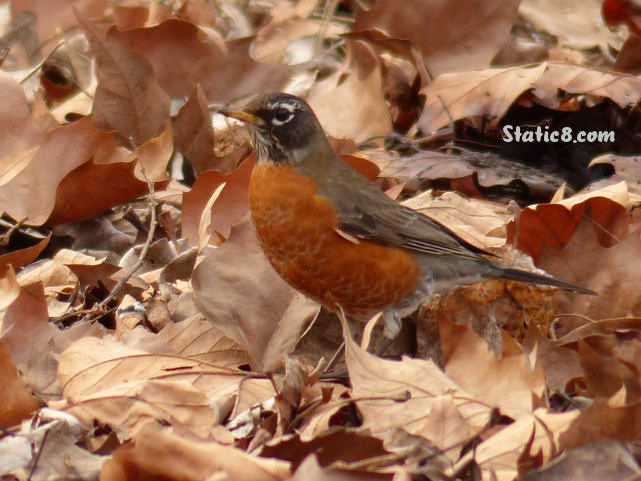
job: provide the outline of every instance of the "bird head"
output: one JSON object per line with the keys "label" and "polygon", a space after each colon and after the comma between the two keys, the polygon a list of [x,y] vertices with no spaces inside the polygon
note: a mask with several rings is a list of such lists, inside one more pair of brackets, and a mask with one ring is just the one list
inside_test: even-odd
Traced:
{"label": "bird head", "polygon": [[314,113],[307,103],[301,98],[293,95],[282,93],[267,93],[258,95],[251,99],[243,109],[224,108],[218,112],[224,115],[242,121],[248,126],[253,146],[257,154],[258,162],[285,163],[295,165],[303,162],[309,158],[311,152],[325,152],[329,149],[328,154],[334,155],[328,143],[322,128]]}

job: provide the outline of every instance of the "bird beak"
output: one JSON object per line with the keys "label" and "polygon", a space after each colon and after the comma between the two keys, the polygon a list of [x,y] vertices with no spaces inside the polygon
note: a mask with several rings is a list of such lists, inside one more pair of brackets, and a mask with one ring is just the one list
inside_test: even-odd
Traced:
{"label": "bird beak", "polygon": [[264,127],[265,123],[263,119],[257,116],[243,110],[238,110],[226,108],[221,109],[217,112],[228,117],[234,118],[243,122],[260,127]]}

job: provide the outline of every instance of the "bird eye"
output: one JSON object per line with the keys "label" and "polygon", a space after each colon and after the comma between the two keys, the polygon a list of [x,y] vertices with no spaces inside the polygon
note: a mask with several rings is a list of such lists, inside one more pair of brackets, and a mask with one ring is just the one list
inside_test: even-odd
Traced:
{"label": "bird eye", "polygon": [[277,125],[281,125],[289,121],[294,116],[293,112],[285,108],[279,108],[275,111],[274,116],[274,123]]}

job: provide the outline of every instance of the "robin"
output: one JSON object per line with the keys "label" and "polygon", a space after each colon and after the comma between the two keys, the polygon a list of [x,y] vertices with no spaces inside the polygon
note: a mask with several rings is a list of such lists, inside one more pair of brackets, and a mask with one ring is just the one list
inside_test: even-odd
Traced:
{"label": "robin", "polygon": [[504,279],[555,286],[586,294],[596,294],[591,290],[548,276],[502,266],[487,258],[493,255],[469,243],[438,222],[410,208],[398,204],[338,157],[331,147],[315,114],[303,99],[283,92],[257,95],[242,110],[222,109],[220,113],[243,122],[248,126],[253,146],[257,154],[257,163],[252,173],[249,188],[249,202],[253,223],[262,249],[277,272],[292,286],[334,312],[342,311],[353,318],[366,320],[382,310],[386,336],[393,339],[399,333],[401,318],[411,313],[432,294],[450,288],[489,279]]}

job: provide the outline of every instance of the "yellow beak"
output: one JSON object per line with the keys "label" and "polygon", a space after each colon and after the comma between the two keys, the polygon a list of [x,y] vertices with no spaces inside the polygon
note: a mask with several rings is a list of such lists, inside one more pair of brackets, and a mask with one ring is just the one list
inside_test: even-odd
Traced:
{"label": "yellow beak", "polygon": [[238,110],[226,108],[221,109],[217,112],[228,117],[234,118],[243,122],[261,127],[265,125],[265,123],[263,119],[257,116],[247,112],[243,110]]}

